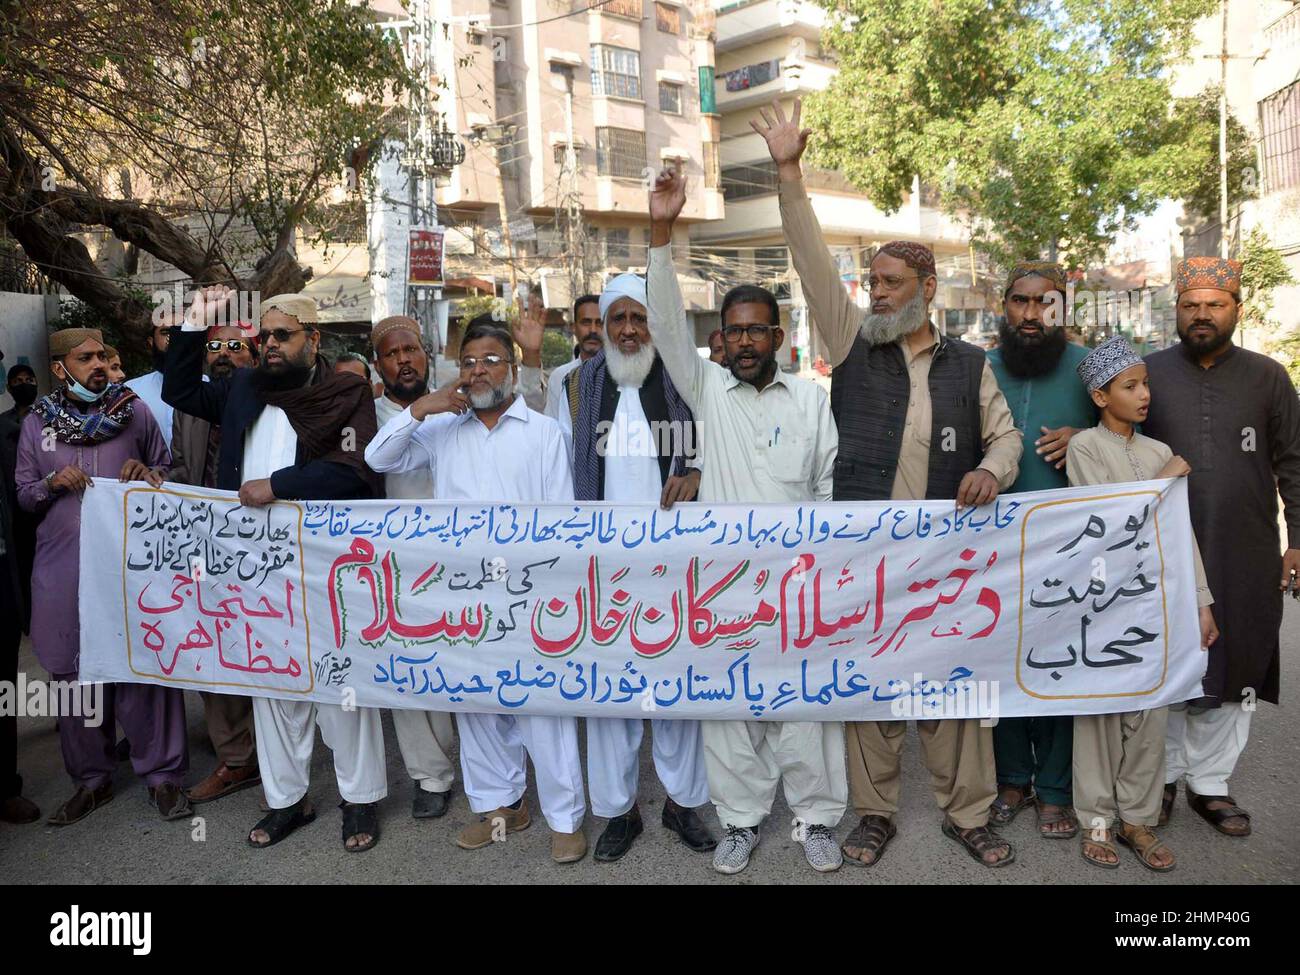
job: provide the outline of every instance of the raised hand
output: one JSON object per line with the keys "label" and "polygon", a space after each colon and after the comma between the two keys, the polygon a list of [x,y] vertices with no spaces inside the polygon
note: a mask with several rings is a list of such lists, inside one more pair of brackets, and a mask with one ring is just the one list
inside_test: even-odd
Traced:
{"label": "raised hand", "polygon": [[198,290],[192,303],[185,316],[186,322],[192,326],[201,326],[208,328],[221,324],[230,324],[229,317],[223,314],[226,306],[235,293],[233,289],[225,285],[211,285]]}
{"label": "raised hand", "polygon": [[770,107],[772,113],[769,117],[768,109],[759,109],[763,121],[751,120],[750,125],[766,142],[770,154],[777,165],[783,180],[798,178],[800,174],[800,160],[806,148],[811,129],[800,129],[801,115],[801,99],[795,98],[792,117],[788,121],[779,103],[775,100]]}
{"label": "raised hand", "polygon": [[[540,299],[530,295],[527,303],[521,298],[516,299],[518,317],[513,329],[514,337],[522,352],[525,365],[540,365],[540,352],[543,343],[545,310]],[[532,362],[535,357],[538,362]]]}
{"label": "raised hand", "polygon": [[673,164],[662,169],[656,178],[650,193],[649,204],[652,223],[663,223],[671,225],[681,213],[686,200],[686,178]]}

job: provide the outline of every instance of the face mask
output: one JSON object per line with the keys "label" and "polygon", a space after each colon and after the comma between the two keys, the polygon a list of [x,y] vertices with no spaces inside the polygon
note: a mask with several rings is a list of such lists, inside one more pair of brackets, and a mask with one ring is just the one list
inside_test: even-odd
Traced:
{"label": "face mask", "polygon": [[21,383],[13,387],[10,391],[12,397],[16,405],[21,408],[25,408],[33,404],[38,394],[38,389],[35,384]]}
{"label": "face mask", "polygon": [[70,376],[68,380],[67,390],[71,395],[80,400],[87,403],[94,403],[101,399],[108,387],[98,393],[91,392]]}

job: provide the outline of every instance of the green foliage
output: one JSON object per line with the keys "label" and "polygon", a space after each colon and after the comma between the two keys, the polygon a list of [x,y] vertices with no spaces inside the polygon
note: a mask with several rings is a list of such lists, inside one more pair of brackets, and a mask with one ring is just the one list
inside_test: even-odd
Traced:
{"label": "green foliage", "polygon": [[1190,196],[1201,188],[1203,152],[1186,159],[1188,141],[1203,144],[1205,132],[1195,111],[1172,112],[1168,65],[1187,47],[1194,22],[1218,6],[1210,0],[817,0],[822,6],[848,14],[827,30],[826,41],[838,56],[839,73],[827,90],[811,99],[807,120],[814,130],[812,164],[841,171],[885,210],[901,207],[916,175],[939,190],[943,209],[970,217],[974,244],[1002,264],[1030,257],[1059,257],[1077,265],[1101,255],[1116,235],[1166,198]]}
{"label": "green foliage", "polygon": [[541,353],[543,368],[549,371],[573,359],[573,349],[574,343],[572,337],[567,331],[551,328],[547,328],[544,333]]}
{"label": "green foliage", "polygon": [[[1242,280],[1245,297],[1238,325],[1238,329],[1263,329],[1267,332],[1277,333],[1280,324],[1271,317],[1274,288],[1297,283],[1280,252],[1273,247],[1266,232],[1257,226],[1247,234],[1238,257],[1242,262]],[[1267,343],[1266,348],[1283,362],[1294,383],[1300,384],[1300,334],[1293,330],[1284,334],[1275,334]]]}

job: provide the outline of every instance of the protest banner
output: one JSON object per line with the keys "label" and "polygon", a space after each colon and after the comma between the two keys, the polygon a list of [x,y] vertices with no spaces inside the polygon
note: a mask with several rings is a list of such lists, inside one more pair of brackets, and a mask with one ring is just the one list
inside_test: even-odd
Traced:
{"label": "protest banner", "polygon": [[157,683],[199,690],[367,706],[567,715],[712,719],[857,720],[1103,713],[1155,707],[1197,697],[1206,659],[1199,646],[1186,482],[1180,479],[1019,494],[958,513],[952,502],[924,501],[779,505],[682,504],[667,512],[650,505],[461,503],[399,501],[277,502],[263,508],[242,507],[233,492],[97,480],[83,500],[80,591],[82,679]]}

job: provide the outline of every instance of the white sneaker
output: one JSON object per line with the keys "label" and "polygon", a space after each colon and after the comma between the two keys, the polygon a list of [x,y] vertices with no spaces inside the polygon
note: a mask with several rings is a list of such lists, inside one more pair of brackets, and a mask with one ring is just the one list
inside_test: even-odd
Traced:
{"label": "white sneaker", "polygon": [[807,829],[806,838],[803,843],[807,862],[817,872],[833,872],[842,866],[843,856],[830,828],[825,826],[809,825]]}
{"label": "white sneaker", "polygon": [[717,846],[713,862],[714,870],[724,874],[735,874],[744,870],[748,865],[752,851],[757,847],[759,839],[757,830],[743,827],[727,826],[725,835]]}

